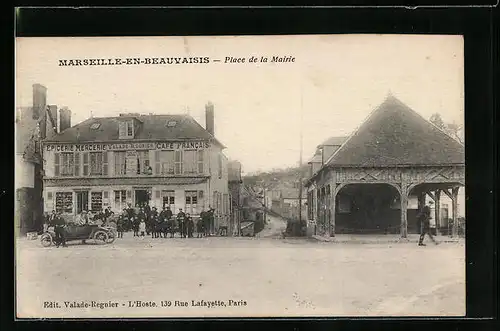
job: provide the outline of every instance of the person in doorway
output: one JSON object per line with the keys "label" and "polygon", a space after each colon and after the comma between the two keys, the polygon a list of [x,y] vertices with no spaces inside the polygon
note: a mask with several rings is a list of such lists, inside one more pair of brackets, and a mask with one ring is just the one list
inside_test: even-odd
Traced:
{"label": "person in doorway", "polygon": [[438,244],[430,232],[430,228],[431,210],[432,200],[425,205],[423,206],[422,210],[418,213],[417,218],[418,223],[420,228],[420,235],[418,245],[421,246],[426,246],[423,242],[425,235],[426,234],[427,234],[433,243],[437,245]]}
{"label": "person in doorway", "polygon": [[182,238],[185,238],[186,236],[185,223],[185,219],[186,215],[185,214],[180,207],[179,212],[177,215],[177,221],[179,229],[180,234]]}
{"label": "person in doorway", "polygon": [[67,247],[66,242],[65,233],[65,229],[66,223],[60,212],[58,212],[54,218],[52,225],[54,226],[55,236],[55,243],[58,248],[61,244],[63,247]]}
{"label": "person in doorway", "polygon": [[144,219],[141,219],[140,223],[139,224],[139,230],[141,239],[144,239],[145,238],[146,224]]}

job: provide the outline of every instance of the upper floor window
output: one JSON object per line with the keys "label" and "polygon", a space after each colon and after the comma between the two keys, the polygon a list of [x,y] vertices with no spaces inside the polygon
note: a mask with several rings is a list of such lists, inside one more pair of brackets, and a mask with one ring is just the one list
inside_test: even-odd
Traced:
{"label": "upper floor window", "polygon": [[119,123],[119,137],[120,139],[129,138],[133,138],[134,136],[134,124],[133,120],[129,120],[127,121],[123,121]]}
{"label": "upper floor window", "polygon": [[74,153],[70,152],[68,153],[55,153],[55,166],[54,170],[55,176],[74,176],[75,174],[75,160]]}
{"label": "upper floor window", "polygon": [[223,163],[222,156],[220,153],[218,156],[218,178],[221,179],[222,177]]}
{"label": "upper floor window", "polygon": [[94,175],[101,175],[108,176],[108,152],[87,152],[83,154],[83,176]]}

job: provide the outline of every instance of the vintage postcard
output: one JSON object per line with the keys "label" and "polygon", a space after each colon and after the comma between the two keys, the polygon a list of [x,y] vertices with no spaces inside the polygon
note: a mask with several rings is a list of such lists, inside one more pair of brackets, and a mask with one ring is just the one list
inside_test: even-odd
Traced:
{"label": "vintage postcard", "polygon": [[16,52],[15,259],[16,318],[283,317],[338,316],[465,316],[465,249],[464,42],[460,35],[338,35],[139,37],[16,38]]}

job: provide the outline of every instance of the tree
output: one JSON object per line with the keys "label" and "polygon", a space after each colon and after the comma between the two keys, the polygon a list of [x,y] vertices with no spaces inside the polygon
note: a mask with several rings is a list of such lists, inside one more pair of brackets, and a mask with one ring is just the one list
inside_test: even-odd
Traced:
{"label": "tree", "polygon": [[464,134],[463,125],[460,125],[454,122],[452,123],[445,123],[439,113],[434,113],[430,118],[430,122],[445,132],[450,136],[456,140],[463,144],[464,142]]}

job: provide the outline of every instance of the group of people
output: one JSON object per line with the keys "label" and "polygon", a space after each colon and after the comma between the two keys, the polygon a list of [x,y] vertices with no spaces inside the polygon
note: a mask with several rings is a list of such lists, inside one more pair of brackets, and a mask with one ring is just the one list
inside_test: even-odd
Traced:
{"label": "group of people", "polygon": [[210,207],[208,211],[202,211],[196,225],[191,215],[184,212],[181,207],[175,217],[169,206],[165,206],[159,213],[156,207],[150,208],[148,204],[140,206],[138,210],[135,209],[129,204],[118,217],[117,224],[117,238],[123,238],[123,233],[132,229],[134,237],[143,237],[151,235],[152,238],[166,238],[170,233],[170,237],[174,237],[175,233],[179,233],[182,238],[194,238],[195,227],[196,227],[197,238],[209,235],[211,227],[213,223],[213,214],[214,210]]}

